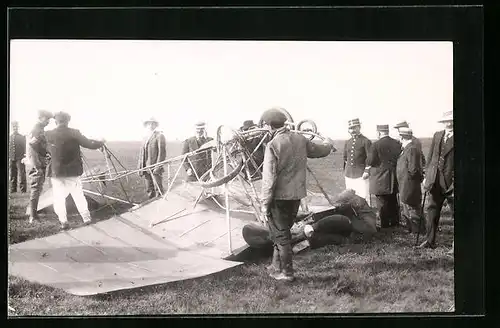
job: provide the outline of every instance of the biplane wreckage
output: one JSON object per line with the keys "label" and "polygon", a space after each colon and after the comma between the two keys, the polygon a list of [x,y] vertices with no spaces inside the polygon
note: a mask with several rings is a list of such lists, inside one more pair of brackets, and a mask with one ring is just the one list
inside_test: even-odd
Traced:
{"label": "biplane wreckage", "polygon": [[[62,289],[74,295],[91,295],[164,283],[204,276],[243,264],[237,257],[251,247],[267,247],[271,245],[265,221],[260,210],[260,193],[262,173],[263,151],[270,134],[260,123],[255,128],[245,131],[238,131],[226,126],[218,126],[216,138],[193,152],[181,155],[142,169],[151,170],[159,166],[166,167],[167,189],[157,197],[138,204],[131,201],[126,192],[129,177],[141,170],[127,170],[107,147],[103,149],[107,170],[98,172],[91,169],[81,178],[84,185],[93,186],[96,191],[84,188],[90,207],[94,207],[104,202],[108,204],[119,203],[128,204],[128,210],[115,213],[111,218],[46,237],[11,245],[9,249],[9,273],[34,282]],[[311,237],[311,230],[303,228],[307,226],[324,234],[345,236],[354,231],[365,233],[375,232],[375,216],[361,204],[365,199],[345,192],[335,199],[325,191],[309,166],[308,171],[317,184],[321,193],[308,192],[299,211],[296,223],[292,229],[294,244]],[[193,182],[180,179],[180,171],[202,152],[211,152],[212,168]],[[313,121],[307,120],[295,124],[289,113],[285,109],[290,129],[311,139],[322,139]],[[106,194],[106,187],[112,184],[118,185],[123,190],[124,198]],[[50,191],[46,190],[40,199],[38,211],[51,206]]]}

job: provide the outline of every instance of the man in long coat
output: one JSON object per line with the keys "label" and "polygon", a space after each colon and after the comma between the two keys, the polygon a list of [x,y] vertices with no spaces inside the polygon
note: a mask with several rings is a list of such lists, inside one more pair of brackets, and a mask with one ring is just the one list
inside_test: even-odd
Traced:
{"label": "man in long coat", "polygon": [[[188,176],[188,181],[196,181],[206,172],[211,169],[212,165],[211,150],[201,151],[189,157],[189,161],[184,162],[184,167]],[[195,124],[196,135],[185,140],[183,144],[183,154],[189,153],[194,151],[200,148],[204,144],[208,142],[213,140],[213,138],[207,136],[206,130],[206,126],[204,122],[199,122]],[[192,165],[188,162],[190,161]]]}
{"label": "man in long coat", "polygon": [[19,188],[22,193],[25,193],[27,189],[26,172],[25,166],[22,162],[26,152],[26,137],[18,132],[19,126],[18,121],[12,121],[12,128],[13,132],[10,137],[9,148],[9,155],[10,189],[11,193],[17,192],[18,188],[18,181],[19,183]]}
{"label": "man in long coat", "polygon": [[426,222],[427,234],[426,239],[419,247],[421,248],[426,247],[435,248],[435,241],[439,223],[441,210],[444,202],[446,199],[453,216],[454,192],[454,160],[453,119],[453,110],[445,113],[439,122],[444,124],[445,129],[437,132],[434,134],[427,159],[427,163],[426,176],[424,182],[424,189],[428,194],[428,202],[426,208]]}
{"label": "man in long coat", "polygon": [[386,228],[399,225],[399,209],[397,201],[397,194],[398,190],[397,185],[396,170],[397,160],[401,151],[401,146],[399,142],[389,136],[389,125],[377,125],[378,140],[373,143],[368,157],[367,164],[371,167],[369,177],[370,192],[376,196],[377,202],[377,206],[381,223],[381,228]]}
{"label": "man in long coat", "polygon": [[[421,156],[421,163],[422,169],[425,169],[426,165],[426,162],[424,154],[423,154],[421,141],[413,135],[411,136],[412,143],[421,153],[420,158]],[[409,123],[408,125],[407,121],[402,121],[394,126],[395,129],[398,130],[398,134],[399,133],[401,128],[410,128]]]}
{"label": "man in long coat", "polygon": [[[143,122],[146,129],[146,135],[142,146],[140,150],[138,168],[141,169],[145,168],[163,161],[166,159],[166,139],[162,132],[158,128],[159,122],[153,117]],[[139,175],[145,178],[146,190],[150,199],[160,196],[164,192],[162,172],[164,171],[163,166],[158,166],[148,170],[140,171]]]}
{"label": "man in long coat", "polygon": [[44,129],[49,124],[50,120],[53,116],[52,113],[45,110],[40,110],[38,113],[38,120],[26,139],[26,156],[23,160],[27,168],[30,185],[30,199],[28,208],[29,212],[29,222],[31,223],[36,220],[38,220],[38,216],[37,212],[38,208],[38,204],[45,180],[48,161],[47,142]]}
{"label": "man in long coat", "polygon": [[366,199],[369,204],[370,200],[368,176],[369,168],[367,162],[368,155],[371,145],[371,141],[363,135],[361,133],[361,125],[359,119],[356,118],[348,121],[348,131],[351,136],[351,138],[346,142],[343,153],[343,165],[346,189],[351,189],[355,191],[357,195]]}
{"label": "man in long coat", "polygon": [[403,212],[403,216],[406,222],[410,232],[416,232],[425,230],[425,226],[421,224],[421,213],[422,215],[421,202],[422,195],[421,188],[421,183],[423,179],[423,172],[421,156],[421,152],[413,140],[413,133],[411,129],[402,127],[399,132],[403,148],[402,152],[397,161],[397,177],[398,187],[401,205]]}
{"label": "man in long coat", "polygon": [[87,201],[84,195],[82,184],[80,177],[83,173],[83,168],[80,147],[91,149],[97,149],[103,146],[105,142],[88,139],[78,130],[67,127],[71,117],[67,112],[58,112],[54,116],[57,126],[55,129],[46,132],[47,150],[51,156],[51,160],[47,174],[51,179],[53,194],[53,202],[54,210],[61,224],[61,229],[67,229],[69,225],[67,220],[66,199],[68,195],[71,195],[80,214],[85,224],[89,224],[92,220]]}

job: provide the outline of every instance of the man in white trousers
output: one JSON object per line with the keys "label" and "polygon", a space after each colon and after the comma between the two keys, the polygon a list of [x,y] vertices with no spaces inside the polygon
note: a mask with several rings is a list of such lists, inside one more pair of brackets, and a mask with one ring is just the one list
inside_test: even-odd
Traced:
{"label": "man in white trousers", "polygon": [[357,195],[365,199],[371,206],[369,191],[369,171],[370,167],[367,166],[367,159],[371,145],[371,141],[363,135],[361,133],[361,125],[359,119],[357,118],[348,121],[348,131],[351,137],[346,143],[343,152],[344,170],[346,189],[353,189]]}
{"label": "man in white trousers", "polygon": [[55,129],[46,132],[47,145],[47,149],[51,156],[51,161],[48,168],[48,175],[51,179],[53,194],[54,211],[57,215],[63,230],[68,229],[69,225],[67,220],[66,201],[66,196],[71,195],[80,214],[85,224],[89,224],[92,220],[84,194],[80,177],[83,173],[83,168],[81,156],[80,147],[91,149],[96,149],[100,148],[104,145],[104,141],[91,140],[82,135],[79,130],[74,129],[67,127],[71,117],[68,113],[62,112],[57,112],[54,117],[57,126]]}

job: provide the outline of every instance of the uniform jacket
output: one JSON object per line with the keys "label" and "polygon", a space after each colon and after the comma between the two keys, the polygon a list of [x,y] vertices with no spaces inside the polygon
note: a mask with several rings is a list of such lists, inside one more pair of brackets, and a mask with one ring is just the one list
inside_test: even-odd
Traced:
{"label": "uniform jacket", "polygon": [[377,195],[381,195],[397,193],[397,185],[396,170],[397,160],[401,151],[401,144],[396,140],[388,136],[385,136],[373,143],[367,161],[367,165],[371,167],[370,172],[369,183],[370,193]]}
{"label": "uniform jacket", "polygon": [[344,168],[345,176],[349,178],[360,178],[362,175],[366,166],[366,162],[369,152],[371,145],[371,141],[363,135],[359,134],[358,136],[353,137],[347,141],[345,145],[343,154]]}
{"label": "uniform jacket", "polygon": [[26,137],[18,133],[14,133],[10,136],[9,149],[9,158],[11,161],[15,161],[23,159],[25,155],[26,151]]}
{"label": "uniform jacket", "polygon": [[273,199],[282,200],[300,200],[306,196],[306,170],[307,158],[315,158],[324,157],[330,154],[331,146],[318,144],[314,143],[297,133],[292,132],[285,128],[281,128],[276,130],[272,139],[266,146],[264,157],[262,187],[262,197],[264,206],[270,204]]}
{"label": "uniform jacket", "polygon": [[45,169],[47,165],[47,159],[46,161],[47,151],[47,142],[43,126],[39,123],[36,123],[32,130],[26,139],[26,157],[28,161],[28,165],[34,167],[38,169]]}
{"label": "uniform jacket", "polygon": [[[445,133],[444,129],[435,133],[433,137],[427,158],[427,162],[425,184],[426,189],[430,190],[436,181],[438,171],[443,174],[446,185],[447,192],[453,192],[454,188],[454,137],[449,138],[443,146],[442,144]],[[441,152],[441,147],[444,150]]]}
{"label": "uniform jacket", "polygon": [[[166,158],[166,140],[164,135],[159,131],[154,131],[151,135],[146,138],[140,150],[138,168],[141,169],[148,166],[164,161]],[[163,171],[163,166],[155,169],[154,173],[159,174]],[[143,173],[141,171],[141,176]]]}
{"label": "uniform jacket", "polygon": [[[189,158],[193,165],[197,175],[200,177],[212,167],[212,160],[210,151],[202,151],[189,157]],[[189,153],[194,151],[198,149],[204,144],[214,139],[210,137],[202,138],[199,142],[197,137],[193,136],[185,140],[183,144],[183,154]],[[186,161],[184,166],[187,171],[192,166]]]}
{"label": "uniform jacket", "polygon": [[59,126],[54,129],[46,132],[47,144],[47,149],[51,156],[51,160],[48,171],[48,176],[55,177],[75,177],[83,175],[83,170],[80,146],[89,149],[96,149],[102,146],[104,144],[99,141],[88,139],[81,134],[79,130],[73,129],[66,126]]}
{"label": "uniform jacket", "polygon": [[412,142],[406,145],[397,161],[397,176],[398,188],[400,196],[400,201],[411,206],[416,206],[420,204],[421,200],[421,183],[423,179],[423,171],[421,157],[421,150]]}

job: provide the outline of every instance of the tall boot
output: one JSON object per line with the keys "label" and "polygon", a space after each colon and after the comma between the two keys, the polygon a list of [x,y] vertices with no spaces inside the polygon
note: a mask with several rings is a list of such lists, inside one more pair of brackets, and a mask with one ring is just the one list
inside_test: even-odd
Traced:
{"label": "tall boot", "polygon": [[32,222],[36,220],[38,221],[39,219],[37,211],[38,207],[38,199],[30,199],[29,206],[29,223],[34,223]]}
{"label": "tall boot", "polygon": [[278,245],[282,269],[281,273],[272,276],[274,279],[279,280],[292,281],[295,279],[293,269],[293,263],[292,256],[293,256],[291,243],[286,245]]}
{"label": "tall boot", "polygon": [[281,268],[280,254],[279,250],[277,246],[278,245],[274,245],[273,255],[271,264],[268,267],[267,265],[267,269],[271,274],[273,273],[277,273],[281,272],[282,266]]}

